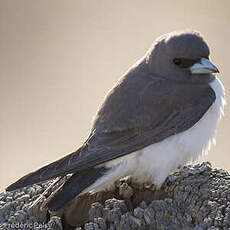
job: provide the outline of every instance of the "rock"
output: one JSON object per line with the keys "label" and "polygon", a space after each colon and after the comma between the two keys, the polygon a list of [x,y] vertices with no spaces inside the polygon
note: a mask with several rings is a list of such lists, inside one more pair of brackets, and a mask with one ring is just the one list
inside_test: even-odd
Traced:
{"label": "rock", "polygon": [[186,166],[171,174],[158,191],[154,185],[148,184],[138,184],[130,178],[119,180],[112,189],[108,191],[104,191],[94,194],[89,194],[81,196],[75,199],[63,208],[59,213],[59,217],[54,213],[50,218],[47,209],[40,209],[43,200],[40,200],[36,205],[31,208],[31,205],[52,182],[48,182],[38,185],[32,186],[12,192],[0,194],[0,230],[14,226],[20,229],[26,229],[25,225],[20,228],[14,224],[31,224],[32,229],[55,229],[60,230],[64,229],[89,230],[108,230],[155,229],[157,230],[168,229],[172,230],[181,229],[201,230],[206,229],[212,230],[217,229],[230,229],[230,175],[225,170],[217,169],[212,169],[210,163],[207,162],[193,166]]}
{"label": "rock", "polygon": [[123,197],[125,199],[130,199],[133,195],[133,191],[132,187],[131,187],[126,183],[122,183],[119,187],[119,195]]}
{"label": "rock", "polygon": [[51,217],[51,218],[47,224],[48,228],[48,230],[61,230],[63,229],[61,221],[61,218],[56,216],[55,216]]}

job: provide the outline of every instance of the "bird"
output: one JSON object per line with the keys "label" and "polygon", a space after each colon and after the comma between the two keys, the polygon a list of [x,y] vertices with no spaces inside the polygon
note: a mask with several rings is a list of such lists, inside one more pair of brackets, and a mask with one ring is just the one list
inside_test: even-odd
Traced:
{"label": "bird", "polygon": [[159,189],[170,173],[188,162],[194,162],[200,156],[207,153],[215,143],[215,135],[217,126],[224,113],[224,107],[226,103],[224,86],[216,75],[220,70],[211,62],[209,48],[201,33],[194,30],[182,30],[168,33],[157,38],[142,58],[137,61],[118,81],[116,85],[110,90],[96,113],[89,136],[77,150],[24,176],[6,188],[6,191],[11,191],[53,179],[63,178],[68,174],[68,179],[47,198],[47,206],[50,211],[57,211],[76,197],[89,192],[96,192],[112,186],[116,180],[129,176],[138,182],[145,182],[155,184]]}

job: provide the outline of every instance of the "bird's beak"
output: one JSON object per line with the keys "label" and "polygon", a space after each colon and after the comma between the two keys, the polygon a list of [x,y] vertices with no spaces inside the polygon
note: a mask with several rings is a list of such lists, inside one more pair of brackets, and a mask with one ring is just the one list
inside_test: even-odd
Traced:
{"label": "bird's beak", "polygon": [[191,74],[204,74],[215,73],[219,73],[219,71],[215,65],[213,65],[211,61],[210,61],[206,58],[202,58],[199,60],[201,61],[196,63],[190,67]]}

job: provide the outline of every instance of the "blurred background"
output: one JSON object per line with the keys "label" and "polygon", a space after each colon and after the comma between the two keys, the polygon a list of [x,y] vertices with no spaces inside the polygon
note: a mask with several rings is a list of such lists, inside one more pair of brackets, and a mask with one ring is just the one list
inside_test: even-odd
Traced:
{"label": "blurred background", "polygon": [[[77,149],[83,142],[89,133],[92,117],[108,91],[128,68],[143,56],[155,38],[164,33],[180,29],[191,28],[200,31],[205,37],[210,47],[212,60],[218,67],[221,73],[218,75],[225,86],[227,95],[230,95],[230,66],[229,62],[230,46],[230,32],[229,28],[230,18],[230,0],[197,0],[189,1],[177,0],[173,1],[133,0],[99,0],[95,1],[89,0],[40,0],[36,1],[26,0],[0,0],[0,125],[0,191],[25,174],[59,158],[68,153]],[[230,171],[229,155],[230,143],[228,139],[230,124],[230,105],[225,108],[225,116],[218,129],[217,144],[206,157],[199,160],[209,160],[216,167],[220,167]]]}

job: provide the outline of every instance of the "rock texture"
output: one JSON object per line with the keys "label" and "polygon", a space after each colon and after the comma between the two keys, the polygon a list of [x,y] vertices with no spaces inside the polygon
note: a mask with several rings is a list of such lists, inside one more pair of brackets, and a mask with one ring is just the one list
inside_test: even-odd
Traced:
{"label": "rock texture", "polygon": [[128,178],[117,181],[113,189],[95,194],[90,194],[82,196],[69,203],[66,207],[56,213],[49,213],[46,208],[40,209],[43,199],[31,208],[31,204],[42,194],[52,182],[36,185],[12,192],[4,193],[0,193],[0,230],[5,229],[55,229],[59,230],[63,229],[92,230],[140,230],[144,229],[169,230],[187,229],[198,230],[207,229],[211,230],[224,229],[230,229],[230,175],[226,171],[219,169],[212,169],[210,163],[207,162],[193,166],[186,166],[170,175],[159,191],[153,185],[143,184],[138,184]]}

